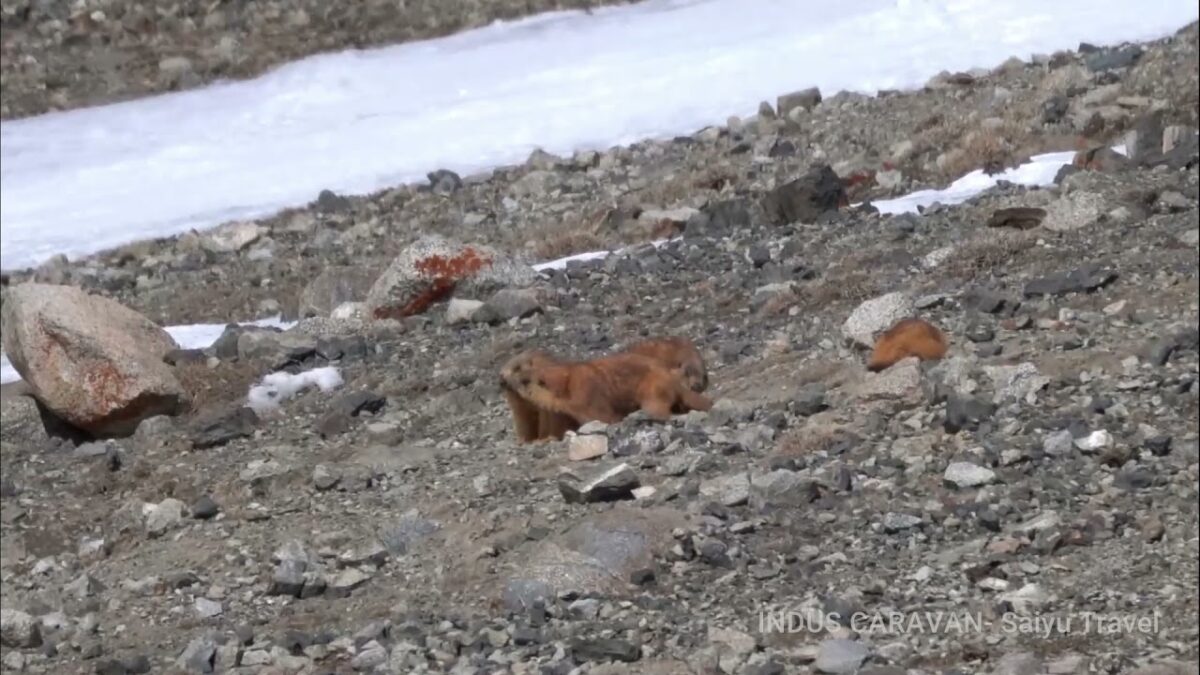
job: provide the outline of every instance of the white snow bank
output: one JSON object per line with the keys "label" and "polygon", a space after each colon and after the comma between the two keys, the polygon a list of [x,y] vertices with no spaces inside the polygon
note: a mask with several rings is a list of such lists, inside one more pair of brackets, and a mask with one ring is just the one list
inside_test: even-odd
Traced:
{"label": "white snow bank", "polygon": [[[586,261],[599,259],[603,259],[616,252],[620,252],[627,249],[623,248],[615,251],[606,250],[586,252],[572,255],[542,263],[532,265],[533,269],[539,272],[549,270],[564,270],[569,262],[574,261]],[[670,241],[678,240],[679,237],[671,239],[665,239],[655,240],[650,243],[657,248]]]}
{"label": "white snow bank", "polygon": [[958,179],[943,189],[920,190],[894,199],[871,202],[882,214],[916,213],[919,207],[927,207],[936,202],[947,205],[962,203],[994,186],[1001,180],[1027,186],[1049,186],[1060,168],[1073,160],[1075,151],[1040,154],[1033,156],[1030,162],[989,177],[983,170],[975,170]]}
{"label": "white snow bank", "polygon": [[854,0],[649,0],[628,6],[548,14],[432,40],[377,49],[321,55],[288,64],[259,78],[94,108],[55,113],[0,123],[0,268],[33,266],[55,254],[79,255],[126,243],[268,214],[312,201],[323,188],[354,195],[417,180],[438,167],[466,174],[524,160],[536,146],[557,154],[691,132],[734,115],[751,115],[759,102],[789,91],[817,85],[825,93],[917,87],[939,71],[995,66],[1008,58],[1075,47],[1081,40],[1101,44],[1162,37],[1200,16],[1195,0],[1118,1],[1114,0]]}
{"label": "white snow bank", "polygon": [[322,367],[294,374],[281,371],[266,375],[260,384],[251,387],[247,396],[247,406],[260,415],[278,408],[280,404],[306,389],[315,387],[324,392],[329,392],[345,383],[338,369],[334,367]]}
{"label": "white snow bank", "polygon": [[[1073,161],[1076,153],[1071,151],[1036,154],[1026,163],[991,176],[987,175],[983,170],[975,170],[958,179],[945,188],[921,190],[894,199],[871,202],[882,214],[918,213],[918,207],[927,207],[936,202],[945,205],[960,204],[992,188],[1001,180],[1020,185],[1045,187],[1053,184],[1054,179],[1060,169]],[[1111,148],[1117,153],[1126,154],[1126,147],[1122,144]]]}

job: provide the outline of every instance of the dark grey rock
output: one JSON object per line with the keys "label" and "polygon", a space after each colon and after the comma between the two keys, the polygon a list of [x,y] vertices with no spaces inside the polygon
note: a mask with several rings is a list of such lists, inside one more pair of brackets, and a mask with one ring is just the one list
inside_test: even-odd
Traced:
{"label": "dark grey rock", "polygon": [[463,182],[458,174],[450,170],[440,169],[427,174],[431,190],[437,194],[450,194],[459,190],[463,186]]}
{"label": "dark grey rock", "polygon": [[1065,96],[1061,94],[1055,94],[1042,103],[1042,122],[1045,124],[1056,124],[1064,119],[1069,111],[1070,103],[1069,99]]}
{"label": "dark grey rock", "polygon": [[583,638],[575,638],[570,641],[570,648],[572,656],[576,663],[597,662],[637,662],[641,657],[641,647],[626,640],[613,638],[595,638],[591,639]]}
{"label": "dark grey rock", "polygon": [[807,112],[816,107],[822,100],[820,90],[815,87],[782,95],[777,98],[776,109],[778,116],[786,118],[791,111],[798,109]]}
{"label": "dark grey rock", "polygon": [[472,320],[478,322],[492,324],[504,323],[512,319],[526,318],[543,311],[537,292],[531,289],[502,289],[497,292],[472,314]]}
{"label": "dark grey rock", "polygon": [[747,200],[739,198],[710,203],[702,208],[699,214],[694,215],[687,221],[684,232],[686,237],[717,237],[725,235],[734,230],[749,227],[752,222],[751,206]]}
{"label": "dark grey rock", "polygon": [[763,199],[761,205],[768,221],[776,225],[785,225],[798,222],[815,222],[824,214],[835,211],[847,203],[846,193],[841,180],[828,165],[814,165],[805,175],[772,190]]}
{"label": "dark grey rock", "polygon": [[332,409],[346,416],[357,416],[364,412],[374,414],[382,410],[387,401],[386,397],[367,390],[359,390],[339,396],[332,404]]}
{"label": "dark grey rock", "polygon": [[627,464],[621,463],[585,480],[567,477],[559,480],[558,487],[564,499],[569,503],[587,503],[618,500],[632,498],[632,491],[640,485],[637,473]]}
{"label": "dark grey rock", "polygon": [[1125,47],[1102,50],[1088,55],[1084,62],[1087,68],[1093,72],[1099,72],[1127,68],[1135,64],[1143,54],[1143,49],[1135,44]]}
{"label": "dark grey rock", "polygon": [[1115,270],[1103,269],[1093,265],[1089,265],[1064,273],[1057,274],[1032,280],[1027,283],[1024,289],[1025,297],[1064,295],[1070,293],[1081,293],[1090,292],[1106,286],[1116,280],[1119,275]]}
{"label": "dark grey rock", "polygon": [[994,413],[996,408],[995,404],[978,398],[954,394],[947,396],[945,416],[943,426],[947,433],[955,434],[964,429],[972,430],[977,429],[980,423],[989,419]]}
{"label": "dark grey rock", "polygon": [[966,333],[966,337],[972,342],[979,343],[989,342],[995,338],[995,332],[993,328],[989,326],[981,324],[975,324],[968,327]]}
{"label": "dark grey rock", "polygon": [[193,518],[203,520],[211,519],[219,513],[220,509],[217,503],[208,495],[201,495],[191,506],[191,513]]}
{"label": "dark grey rock", "polygon": [[343,213],[350,210],[351,206],[351,202],[348,198],[338,195],[329,189],[325,189],[320,191],[315,202],[316,210],[321,213],[330,214]]}
{"label": "dark grey rock", "polygon": [[362,336],[352,335],[350,336],[332,336],[319,338],[316,345],[316,355],[329,362],[339,361],[360,360],[368,357],[369,349],[366,339]]}
{"label": "dark grey rock", "polygon": [[182,669],[190,673],[198,673],[205,674],[214,672],[214,665],[217,649],[217,645],[213,637],[209,635],[205,635],[196,638],[189,642],[177,661],[177,665]]}
{"label": "dark grey rock", "polygon": [[826,388],[819,384],[811,384],[804,386],[789,403],[788,408],[794,414],[807,417],[828,409]]}
{"label": "dark grey rock", "polygon": [[893,512],[889,512],[884,515],[882,522],[883,527],[886,532],[893,533],[899,532],[917,527],[923,524],[924,521],[919,517],[914,515]]}
{"label": "dark grey rock", "polygon": [[220,411],[203,417],[197,421],[191,436],[193,448],[202,449],[223,445],[235,439],[247,437],[253,434],[258,424],[258,416],[251,408],[239,406],[230,410]]}
{"label": "dark grey rock", "polygon": [[1017,302],[996,292],[976,288],[968,290],[962,297],[963,306],[988,314],[1001,314],[1010,312],[1017,307]]}
{"label": "dark grey rock", "polygon": [[174,349],[165,353],[162,360],[169,365],[176,366],[202,363],[206,361],[207,357],[203,349]]}

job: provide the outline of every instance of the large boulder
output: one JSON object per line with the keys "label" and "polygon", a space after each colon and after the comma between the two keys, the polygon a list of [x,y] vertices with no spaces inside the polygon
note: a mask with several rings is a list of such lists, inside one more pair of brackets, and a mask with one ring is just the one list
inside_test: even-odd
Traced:
{"label": "large boulder", "polygon": [[507,573],[502,584],[502,599],[508,610],[521,611],[539,600],[551,599],[564,592],[573,592],[579,595],[619,596],[635,590],[631,580],[635,572],[654,568],[656,559],[665,556],[675,542],[671,531],[692,524],[687,514],[672,509],[658,508],[641,509],[622,506],[589,516],[565,532],[530,545],[517,555],[518,559]]}
{"label": "large boulder", "polygon": [[842,332],[845,338],[860,346],[869,348],[873,346],[877,337],[903,319],[914,315],[915,305],[913,298],[906,292],[896,291],[862,302],[850,315],[842,326]]}
{"label": "large boulder", "polygon": [[528,265],[486,246],[465,244],[434,235],[425,235],[403,250],[379,277],[367,293],[366,308],[369,316],[375,319],[397,319],[422,313],[431,305],[455,293],[472,298],[486,297],[502,288],[527,286],[536,280],[538,274]]}
{"label": "large boulder", "polygon": [[157,415],[178,413],[187,405],[187,395],[162,356],[179,347],[167,332],[140,314],[112,300],[66,286],[30,283],[10,288],[2,308],[3,346],[14,368],[28,384],[34,396],[53,414],[78,428],[95,435],[116,436],[132,434],[141,420]]}
{"label": "large boulder", "polygon": [[332,266],[326,268],[310,281],[300,294],[298,301],[298,315],[301,319],[314,316],[329,317],[334,309],[348,302],[360,302],[366,297],[367,293],[379,275],[380,269],[354,266]]}

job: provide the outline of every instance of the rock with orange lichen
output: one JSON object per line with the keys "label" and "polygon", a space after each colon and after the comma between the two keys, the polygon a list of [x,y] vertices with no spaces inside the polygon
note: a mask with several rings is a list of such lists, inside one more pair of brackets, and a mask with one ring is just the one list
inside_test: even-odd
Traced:
{"label": "rock with orange lichen", "polygon": [[4,351],[33,394],[50,412],[79,429],[101,436],[122,436],[133,432],[140,421],[151,416],[177,413],[187,406],[187,395],[162,356],[178,346],[167,332],[142,315],[114,301],[70,286],[29,283],[10,288],[2,308]]}
{"label": "rock with orange lichen", "polygon": [[502,288],[527,286],[536,279],[536,272],[528,265],[487,246],[465,244],[434,235],[424,235],[403,250],[373,284],[366,297],[367,315],[375,319],[397,319],[422,313],[432,305],[455,294],[473,298],[489,295]]}

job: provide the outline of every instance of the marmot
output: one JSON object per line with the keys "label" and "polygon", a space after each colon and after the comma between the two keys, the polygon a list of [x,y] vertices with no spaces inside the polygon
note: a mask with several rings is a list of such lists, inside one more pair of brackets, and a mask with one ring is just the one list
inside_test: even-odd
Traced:
{"label": "marmot", "polygon": [[500,384],[511,409],[517,434],[524,442],[549,437],[560,438],[568,431],[590,421],[617,423],[636,410],[642,410],[655,419],[666,420],[675,412],[712,409],[712,401],[694,390],[679,376],[662,363],[641,354],[619,353],[587,361],[564,361],[538,350],[528,350],[513,357],[500,369]]}
{"label": "marmot", "polygon": [[948,347],[947,339],[939,329],[925,320],[916,318],[907,318],[901,320],[879,336],[867,367],[870,372],[879,372],[888,368],[904,358],[915,356],[923,360],[939,360],[946,354]]}
{"label": "marmot", "polygon": [[692,341],[684,337],[670,336],[659,338],[651,338],[634,343],[624,350],[623,353],[641,354],[659,361],[678,374],[692,390],[698,393],[705,391],[708,387],[708,378],[706,365],[700,352]]}

